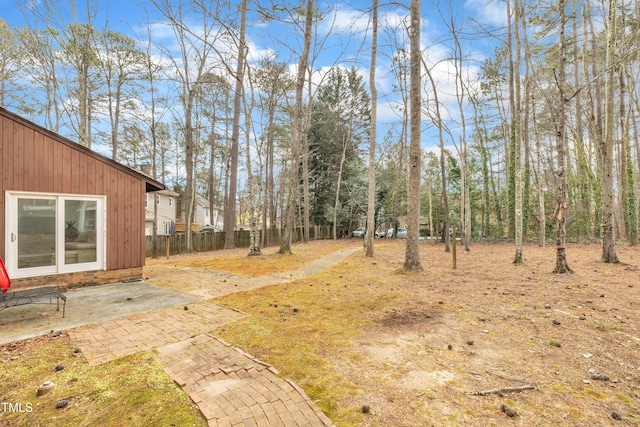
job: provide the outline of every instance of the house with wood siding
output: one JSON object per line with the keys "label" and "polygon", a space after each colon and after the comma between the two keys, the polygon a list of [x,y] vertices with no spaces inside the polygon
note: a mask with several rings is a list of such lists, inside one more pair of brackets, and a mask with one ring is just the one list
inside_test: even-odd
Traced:
{"label": "house with wood siding", "polygon": [[147,176],[114,161],[4,109],[0,108],[0,231],[0,256],[4,261],[14,286],[21,287],[49,284],[62,284],[77,286],[141,279],[145,256],[145,196],[147,192],[165,190],[164,186]]}

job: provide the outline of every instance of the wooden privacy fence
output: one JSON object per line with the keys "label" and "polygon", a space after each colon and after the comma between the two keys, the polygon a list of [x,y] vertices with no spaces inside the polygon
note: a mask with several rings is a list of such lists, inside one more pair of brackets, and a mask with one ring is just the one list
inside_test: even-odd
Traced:
{"label": "wooden privacy fence", "polygon": [[[193,232],[192,237],[193,249],[197,252],[203,252],[224,249],[225,236],[225,232],[211,232],[203,233]],[[169,254],[172,255],[183,253],[186,247],[186,235],[183,233],[178,233],[171,235],[157,235],[157,256],[163,256],[167,254],[167,244],[169,247]],[[331,226],[315,226],[310,228],[309,239],[314,240],[328,239],[332,238],[332,230]],[[266,232],[265,239],[265,247],[277,245],[280,245],[282,241],[282,229],[260,231],[261,234]],[[239,230],[235,232],[235,246],[239,248],[250,247],[250,230]],[[146,256],[149,257],[153,255],[153,236],[146,236]],[[294,243],[302,240],[302,230],[298,228],[294,230],[292,241]]]}

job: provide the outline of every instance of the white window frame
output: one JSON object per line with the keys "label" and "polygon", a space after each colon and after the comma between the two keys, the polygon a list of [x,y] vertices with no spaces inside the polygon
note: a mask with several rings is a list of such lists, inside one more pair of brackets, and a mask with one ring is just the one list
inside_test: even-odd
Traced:
{"label": "white window frame", "polygon": [[[5,194],[5,235],[5,263],[11,277],[18,278],[85,271],[106,270],[106,237],[107,203],[106,196],[53,193],[19,192],[7,192]],[[18,219],[15,213],[17,209],[17,201],[21,198],[56,200],[55,209],[56,238],[55,243],[55,264],[50,266],[26,268],[18,268],[18,246],[16,241],[18,233]],[[65,219],[64,212],[66,200],[87,201],[96,202],[96,261],[92,262],[65,264]]]}

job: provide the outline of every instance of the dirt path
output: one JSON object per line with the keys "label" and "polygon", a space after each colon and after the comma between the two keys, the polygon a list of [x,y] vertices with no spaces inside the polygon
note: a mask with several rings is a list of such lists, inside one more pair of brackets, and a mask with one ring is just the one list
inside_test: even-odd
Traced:
{"label": "dirt path", "polygon": [[202,299],[208,299],[218,297],[232,293],[259,288],[276,284],[289,283],[327,270],[333,267],[350,255],[362,250],[361,246],[340,249],[332,253],[323,256],[294,270],[255,277],[249,277],[205,268],[164,265],[152,267],[148,269],[147,281],[176,291]]}

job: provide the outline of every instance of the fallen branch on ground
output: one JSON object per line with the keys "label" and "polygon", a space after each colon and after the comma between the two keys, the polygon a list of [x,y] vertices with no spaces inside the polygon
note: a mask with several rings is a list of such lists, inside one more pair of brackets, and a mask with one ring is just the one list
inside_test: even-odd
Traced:
{"label": "fallen branch on ground", "polygon": [[532,390],[536,387],[529,385],[524,385],[526,386],[497,388],[488,390],[478,391],[472,392],[468,395],[477,396],[483,396],[491,394],[498,394],[500,395],[505,393],[514,392],[519,392],[527,390]]}

